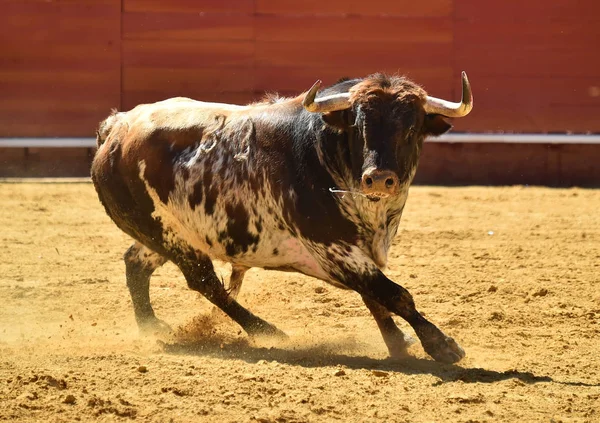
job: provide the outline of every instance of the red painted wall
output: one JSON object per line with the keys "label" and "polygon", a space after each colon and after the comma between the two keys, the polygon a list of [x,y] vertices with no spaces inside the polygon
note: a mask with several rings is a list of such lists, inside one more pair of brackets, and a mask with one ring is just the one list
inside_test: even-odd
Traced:
{"label": "red painted wall", "polygon": [[458,100],[460,93],[460,70],[467,70],[474,89],[475,107],[470,117],[456,122],[456,130],[486,132],[600,132],[600,56],[597,52],[600,39],[600,2],[593,0],[516,1],[488,2],[476,0],[430,0],[423,2],[388,0],[304,0],[84,0],[0,0],[0,136],[93,136],[97,123],[109,114],[111,107],[126,110],[137,104],[182,95],[204,100],[241,103],[258,99],[266,90],[292,94],[308,89],[317,78],[329,84],[343,76],[361,76],[378,71],[406,74],[421,84],[433,95]]}

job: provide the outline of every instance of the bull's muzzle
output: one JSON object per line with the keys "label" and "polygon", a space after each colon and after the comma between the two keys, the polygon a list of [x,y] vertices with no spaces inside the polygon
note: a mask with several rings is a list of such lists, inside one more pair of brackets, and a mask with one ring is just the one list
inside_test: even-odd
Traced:
{"label": "bull's muzzle", "polygon": [[392,196],[397,194],[399,189],[399,181],[397,176],[394,172],[387,170],[381,170],[372,168],[363,173],[361,181],[361,190],[371,201],[378,201],[382,198]]}

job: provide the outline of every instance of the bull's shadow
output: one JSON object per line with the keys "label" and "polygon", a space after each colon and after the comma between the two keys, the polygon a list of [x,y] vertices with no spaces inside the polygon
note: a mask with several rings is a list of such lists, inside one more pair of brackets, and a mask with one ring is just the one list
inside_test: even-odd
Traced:
{"label": "bull's shadow", "polygon": [[523,372],[515,370],[497,371],[480,368],[466,368],[459,365],[442,364],[429,359],[418,358],[409,356],[401,359],[378,359],[365,356],[344,354],[333,351],[334,345],[317,345],[285,348],[273,347],[266,348],[251,345],[245,340],[240,340],[224,343],[220,339],[210,338],[201,341],[180,343],[167,343],[159,342],[166,353],[174,354],[202,356],[241,360],[251,363],[256,363],[262,360],[271,361],[304,367],[319,367],[340,365],[352,369],[383,370],[391,373],[397,372],[409,375],[429,374],[439,378],[438,385],[448,382],[461,381],[467,383],[491,383],[511,379],[515,379],[528,384],[543,382],[551,382],[575,386],[600,386],[600,383],[572,382],[555,380],[549,376],[536,375],[530,372]]}

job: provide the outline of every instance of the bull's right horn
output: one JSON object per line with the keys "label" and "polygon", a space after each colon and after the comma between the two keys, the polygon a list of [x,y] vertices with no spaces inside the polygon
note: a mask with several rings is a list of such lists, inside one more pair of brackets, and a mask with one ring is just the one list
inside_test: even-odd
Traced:
{"label": "bull's right horn", "polygon": [[427,100],[424,106],[425,112],[429,114],[437,114],[452,118],[457,118],[466,116],[472,110],[473,104],[473,98],[471,88],[466,74],[463,70],[462,75],[462,97],[461,102],[457,103],[429,96],[427,96]]}
{"label": "bull's right horn", "polygon": [[315,113],[325,113],[342,110],[350,108],[351,104],[349,100],[350,96],[350,93],[341,93],[315,99],[317,93],[321,85],[321,81],[317,80],[306,94],[303,101],[303,106],[307,111]]}

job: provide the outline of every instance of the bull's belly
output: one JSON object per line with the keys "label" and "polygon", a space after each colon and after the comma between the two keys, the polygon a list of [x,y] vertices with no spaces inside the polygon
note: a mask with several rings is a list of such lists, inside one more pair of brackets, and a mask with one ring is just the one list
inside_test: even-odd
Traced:
{"label": "bull's belly", "polygon": [[184,251],[189,248],[202,252],[211,258],[244,266],[288,270],[294,270],[324,280],[331,279],[315,257],[301,241],[282,225],[282,218],[265,212],[269,207],[254,198],[254,207],[243,207],[244,202],[238,202],[223,200],[217,201],[210,213],[206,212],[206,207],[190,207],[187,201],[178,201],[179,198],[187,198],[187,196],[179,196],[169,199],[168,204],[162,203],[153,190],[149,189],[155,207],[151,217],[160,222],[163,228],[162,237],[166,247],[172,246]]}
{"label": "bull's belly", "polygon": [[[189,220],[183,230],[183,222],[179,222],[179,229],[175,232],[169,229],[164,232],[164,236],[169,244],[183,244],[203,253],[211,258],[241,266],[297,271],[306,275],[329,281],[330,277],[324,270],[317,260],[298,238],[294,237],[286,231],[272,230],[265,228],[258,242],[243,248],[241,244],[235,244],[235,240],[227,237],[219,237],[223,232],[218,225],[212,224],[190,227]],[[164,216],[160,221],[165,222]]]}
{"label": "bull's belly", "polygon": [[[287,271],[296,271],[304,274],[310,276],[324,280],[330,280],[329,276],[315,258],[299,240],[294,238],[286,238],[282,237],[276,242],[259,245],[255,252],[251,252],[238,256],[231,257],[225,254],[225,248],[211,248],[205,253],[212,258],[238,265],[242,265],[248,267],[255,267]],[[276,254],[272,254],[275,250]]]}

